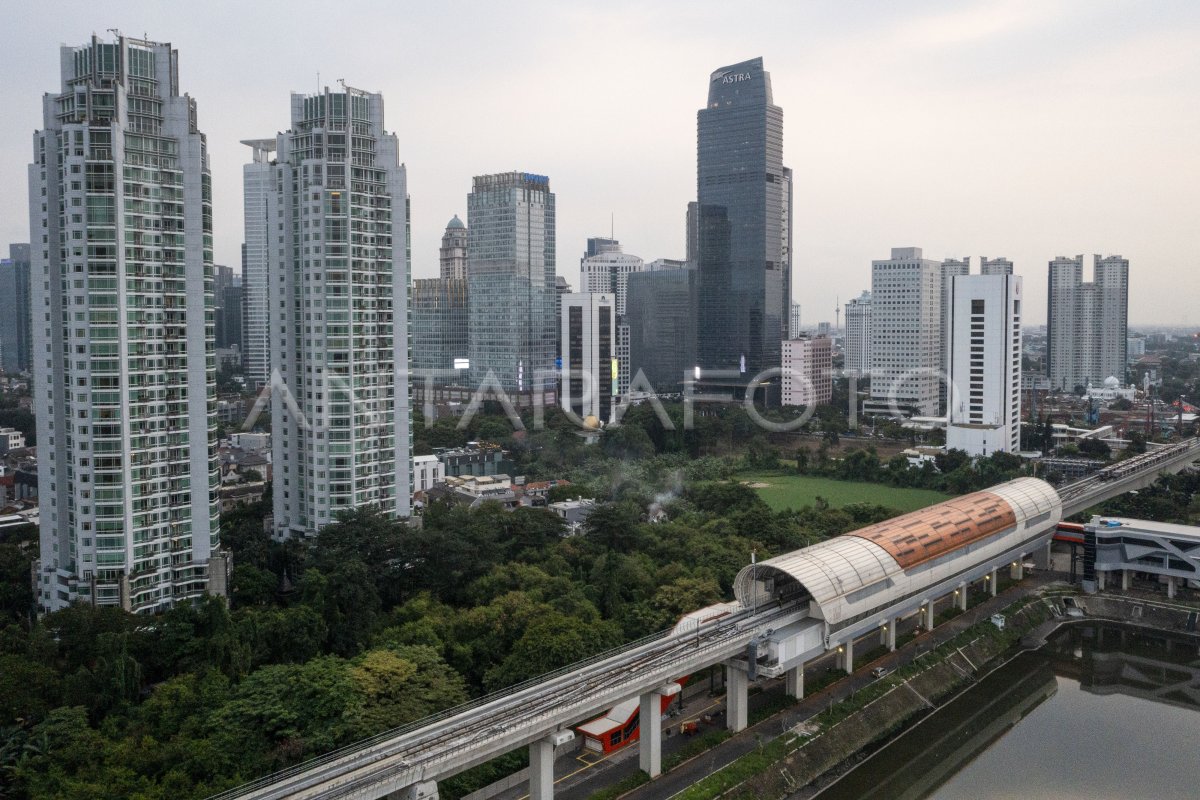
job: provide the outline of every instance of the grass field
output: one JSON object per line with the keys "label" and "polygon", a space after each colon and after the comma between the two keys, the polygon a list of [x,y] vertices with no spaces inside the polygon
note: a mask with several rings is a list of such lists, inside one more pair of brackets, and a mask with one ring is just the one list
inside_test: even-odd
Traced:
{"label": "grass field", "polygon": [[860,502],[878,504],[904,512],[912,511],[949,499],[949,495],[930,490],[892,487],[878,484],[836,480],[828,478],[781,473],[740,473],[735,478],[744,483],[753,484],[762,498],[773,510],[798,509],[807,505],[814,505],[818,496],[824,498],[833,508]]}

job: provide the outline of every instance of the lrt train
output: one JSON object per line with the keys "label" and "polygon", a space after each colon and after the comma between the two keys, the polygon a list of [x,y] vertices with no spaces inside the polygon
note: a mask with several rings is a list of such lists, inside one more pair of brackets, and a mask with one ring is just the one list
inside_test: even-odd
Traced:
{"label": "lrt train", "polygon": [[[607,755],[639,739],[640,698],[635,697],[616,705],[600,716],[576,727],[576,732],[583,741],[584,750]],[[736,602],[713,605],[684,615],[674,627],[671,634],[678,634],[694,630],[703,624],[717,620],[741,610],[741,605]],[[666,713],[675,696],[662,696],[660,713]],[[675,681],[682,691],[690,676],[684,676]]]}

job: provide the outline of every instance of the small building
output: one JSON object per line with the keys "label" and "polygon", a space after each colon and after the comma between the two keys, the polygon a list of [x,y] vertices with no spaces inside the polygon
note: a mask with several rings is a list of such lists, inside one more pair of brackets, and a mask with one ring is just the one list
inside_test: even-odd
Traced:
{"label": "small building", "polygon": [[445,481],[445,467],[441,460],[435,455],[413,456],[412,462],[413,490],[414,495],[426,492],[436,484]]}
{"label": "small building", "polygon": [[596,504],[594,499],[580,497],[573,500],[561,501],[549,504],[547,508],[561,518],[565,523],[571,534],[577,533],[581,528],[583,524],[594,509]]}
{"label": "small building", "polygon": [[1168,598],[1174,598],[1179,587],[1184,586],[1200,590],[1200,527],[1125,518],[1093,516],[1084,526],[1084,554],[1083,577],[1085,590],[1104,590],[1108,588],[1130,589],[1136,578],[1164,585]]}
{"label": "small building", "polygon": [[10,427],[4,427],[0,429],[0,455],[6,455],[11,451],[23,449],[27,446],[24,434],[22,432]]}
{"label": "small building", "polygon": [[444,481],[433,486],[425,494],[431,499],[444,499],[450,502],[475,507],[484,502],[492,501],[500,503],[505,509],[513,509],[520,505],[512,488],[510,477],[505,474],[489,475],[447,476]]}
{"label": "small building", "polygon": [[832,398],[832,341],[827,335],[811,338],[801,338],[782,341],[782,404],[786,406],[807,406],[829,403]]}
{"label": "small building", "polygon": [[505,473],[508,468],[507,453],[497,445],[486,442],[468,442],[467,446],[460,448],[434,448],[434,454],[443,465],[446,478],[473,475],[495,475]]}

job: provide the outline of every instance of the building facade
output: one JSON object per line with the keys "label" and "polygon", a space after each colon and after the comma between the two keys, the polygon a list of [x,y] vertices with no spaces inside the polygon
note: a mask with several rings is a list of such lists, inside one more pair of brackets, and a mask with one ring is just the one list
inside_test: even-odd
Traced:
{"label": "building facade", "polygon": [[621,252],[619,243],[614,240],[598,240],[593,238],[588,240],[590,250],[595,242],[604,242],[601,246],[610,248],[581,259],[580,292],[604,293],[614,297],[616,320],[615,353],[619,368],[618,393],[623,396],[628,392],[630,383],[630,329],[626,318],[629,277],[645,268],[643,260],[639,257]]}
{"label": "building facade", "polygon": [[274,187],[275,170],[271,163],[277,143],[275,139],[242,140],[252,151],[252,162],[243,165],[243,191],[244,241],[242,250],[243,304],[242,346],[247,387],[254,388],[266,385],[271,379],[269,294],[270,276],[278,274],[281,264],[279,242],[272,246],[270,224],[277,219],[279,194]]}
{"label": "building facade", "polygon": [[434,386],[463,385],[467,381],[469,352],[467,278],[414,279],[412,294],[412,365],[414,380],[419,384],[430,384]]}
{"label": "building facade", "polygon": [[211,188],[206,139],[199,129],[197,102],[180,91],[178,52],[168,44],[119,36],[61,49],[62,89],[43,98],[44,127],[34,135],[34,161],[29,167],[34,370],[41,519],[38,602],[43,611],[57,610],[75,601],[149,614],[212,593],[223,593],[228,562],[219,551],[219,513],[215,397]]}
{"label": "building facade", "polygon": [[697,358],[700,385],[708,392],[740,398],[749,388],[747,383],[761,372],[780,367],[780,345],[789,323],[791,298],[786,288],[790,286],[790,224],[783,221],[790,212],[790,178],[783,165],[783,111],[773,103],[769,72],[764,71],[761,57],[717,70],[710,76],[707,106],[698,112],[698,206],[694,221],[700,283]]}
{"label": "building facade", "polygon": [[1125,382],[1127,365],[1128,309],[1128,260],[1118,255],[1106,257],[1094,255],[1093,282],[1083,282],[1083,255],[1073,257],[1058,257],[1049,263],[1048,285],[1047,348],[1048,372],[1053,389],[1072,392],[1103,383],[1107,377],[1115,377],[1121,382]]}
{"label": "building facade", "polygon": [[616,300],[612,293],[573,293],[562,296],[562,368],[561,407],[583,421],[592,416],[600,423],[609,423],[619,390],[619,378],[616,354]]}
{"label": "building facade", "polygon": [[801,304],[797,303],[792,303],[790,308],[789,317],[788,334],[786,338],[791,339],[799,338],[803,332],[801,314]]}
{"label": "building facade", "polygon": [[693,376],[696,365],[696,343],[697,271],[693,269],[670,269],[642,272],[630,276],[627,306],[627,318],[630,334],[631,394],[647,392],[647,385],[658,393],[673,394],[682,392],[684,382]]}
{"label": "building facade", "polygon": [[870,291],[863,291],[859,297],[853,299],[845,305],[844,364],[845,371],[859,375],[868,375],[871,369],[872,296]]}
{"label": "building facade", "polygon": [[440,277],[446,279],[466,280],[469,265],[468,244],[468,232],[465,225],[455,214],[447,225],[441,241],[439,255]]}
{"label": "building facade", "polygon": [[28,371],[31,365],[32,331],[30,282],[31,261],[29,244],[11,244],[9,258],[0,260],[0,369],[11,374]]}
{"label": "building facade", "polygon": [[269,227],[284,238],[279,269],[270,278],[271,360],[274,370],[271,413],[274,474],[274,531],[276,538],[313,534],[334,520],[339,512],[371,505],[391,517],[409,517],[411,494],[411,441],[409,309],[408,203],[405,168],[400,162],[396,136],[385,131],[383,96],[343,86],[339,91],[291,95],[291,128],[277,137],[277,157],[272,179],[277,212]]}
{"label": "building facade", "polygon": [[943,359],[941,332],[942,262],[923,258],[921,248],[892,248],[891,259],[872,261],[871,364],[871,407],[881,412],[914,409],[918,415],[937,415]]}
{"label": "building facade", "polygon": [[989,456],[996,452],[1018,452],[1020,447],[1021,407],[1021,350],[1022,279],[1018,276],[1002,273],[954,276],[951,280],[950,325],[947,347],[950,358],[946,444],[948,448],[963,450],[973,456]]}
{"label": "building facade", "polygon": [[553,390],[556,383],[555,356],[557,333],[555,326],[555,199],[547,177],[519,171],[475,177],[468,199],[468,218],[470,263],[468,286],[471,384],[478,387],[491,380],[508,394]]}
{"label": "building facade", "polygon": [[787,406],[806,406],[829,403],[832,399],[832,339],[826,336],[790,339],[782,342],[783,373],[782,378],[782,405]]}

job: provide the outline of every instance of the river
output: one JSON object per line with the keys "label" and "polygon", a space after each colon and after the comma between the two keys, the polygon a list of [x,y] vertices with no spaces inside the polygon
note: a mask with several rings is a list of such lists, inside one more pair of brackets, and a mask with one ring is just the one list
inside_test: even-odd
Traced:
{"label": "river", "polygon": [[873,755],[818,795],[816,800],[1011,800],[1035,798],[1077,800],[1194,800],[1200,797],[1200,640],[1102,622],[1085,622],[1061,628],[1042,649],[1019,655]]}

